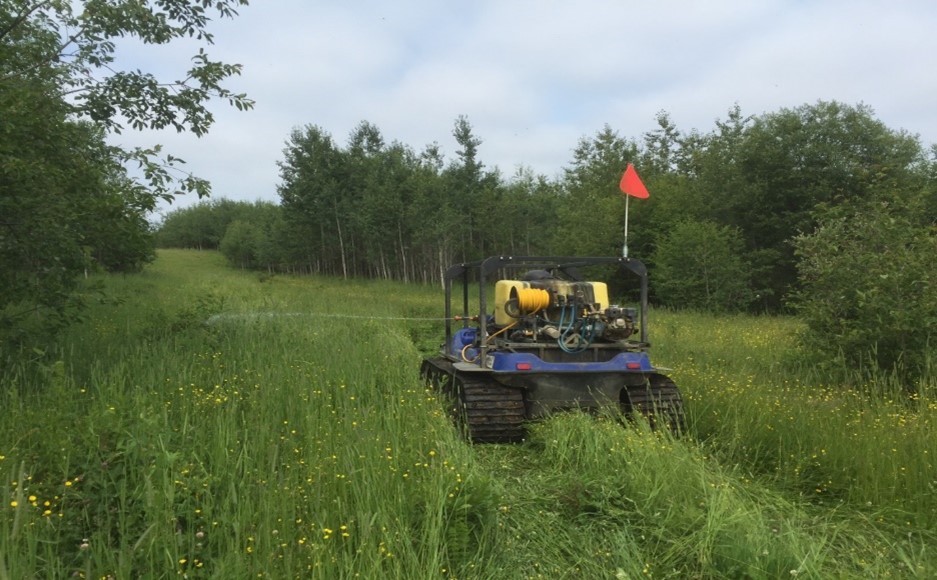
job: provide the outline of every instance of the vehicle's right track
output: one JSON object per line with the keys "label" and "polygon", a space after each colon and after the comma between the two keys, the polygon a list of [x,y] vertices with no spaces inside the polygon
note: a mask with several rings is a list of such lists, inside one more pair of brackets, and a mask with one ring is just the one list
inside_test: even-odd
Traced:
{"label": "vehicle's right track", "polygon": [[622,410],[626,412],[639,412],[647,417],[652,427],[656,427],[656,422],[661,418],[667,422],[667,426],[674,433],[680,433],[686,430],[686,422],[682,397],[675,383],[668,376],[654,373],[648,375],[645,383],[628,387],[627,391],[630,407]]}

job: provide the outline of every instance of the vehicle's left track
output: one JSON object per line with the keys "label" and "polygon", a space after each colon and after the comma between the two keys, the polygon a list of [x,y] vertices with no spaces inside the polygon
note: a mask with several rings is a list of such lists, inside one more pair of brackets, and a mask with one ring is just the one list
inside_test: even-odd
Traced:
{"label": "vehicle's left track", "polygon": [[519,442],[526,436],[524,393],[523,389],[507,387],[497,382],[487,373],[458,371],[448,359],[440,357],[424,360],[420,375],[446,398],[450,414],[465,436],[473,442],[496,443]]}

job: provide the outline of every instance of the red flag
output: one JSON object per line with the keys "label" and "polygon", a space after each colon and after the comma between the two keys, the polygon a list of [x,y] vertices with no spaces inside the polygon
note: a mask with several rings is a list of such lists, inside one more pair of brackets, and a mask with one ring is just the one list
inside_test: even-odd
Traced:
{"label": "red flag", "polygon": [[641,199],[645,199],[649,197],[649,193],[639,176],[631,163],[629,163],[620,181],[620,188],[623,193]]}

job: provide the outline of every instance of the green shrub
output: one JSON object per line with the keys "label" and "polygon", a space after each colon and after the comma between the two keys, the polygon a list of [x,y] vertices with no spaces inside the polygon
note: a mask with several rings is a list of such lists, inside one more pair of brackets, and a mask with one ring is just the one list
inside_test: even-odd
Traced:
{"label": "green shrub", "polygon": [[689,308],[720,312],[745,310],[754,298],[749,285],[749,268],[742,257],[744,248],[741,236],[737,230],[707,221],[702,222],[686,220],[678,223],[658,245],[652,258],[655,265],[653,286],[658,296],[666,305],[677,308]]}
{"label": "green shrub", "polygon": [[793,304],[808,327],[803,337],[805,345],[831,360],[842,357],[849,365],[896,372],[906,376],[920,375],[937,326],[937,280],[933,261],[937,253],[937,240],[930,226],[920,224],[882,204],[863,212],[827,219],[811,234],[796,238],[796,250],[800,260],[798,267],[802,288],[794,297]]}

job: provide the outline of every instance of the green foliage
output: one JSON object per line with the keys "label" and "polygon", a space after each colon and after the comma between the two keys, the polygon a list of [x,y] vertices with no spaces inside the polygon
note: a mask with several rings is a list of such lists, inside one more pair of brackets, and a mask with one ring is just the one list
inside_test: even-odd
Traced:
{"label": "green foliage", "polygon": [[[495,544],[496,488],[473,467],[471,453],[456,438],[437,401],[417,382],[414,350],[394,323],[321,319],[314,324],[289,314],[321,311],[349,298],[349,285],[310,286],[310,281],[272,281],[261,286],[254,276],[230,275],[216,253],[169,251],[144,276],[107,278],[110,289],[126,298],[122,306],[98,308],[87,325],[74,325],[44,388],[4,382],[0,399],[6,412],[0,420],[0,549],[4,574],[14,577],[66,577],[76,573],[90,577],[143,577],[177,573],[192,578],[246,578],[268,573],[280,577],[415,577],[429,569],[458,571],[459,576],[484,562],[477,554]],[[390,308],[388,287],[363,283],[350,293],[364,303]],[[223,316],[261,311],[283,315],[250,320]],[[5,375],[4,381],[19,382],[26,375]]]}
{"label": "green foliage", "polygon": [[172,210],[163,217],[156,234],[157,245],[164,248],[203,249],[219,249],[228,228],[235,221],[262,223],[267,227],[280,216],[280,207],[270,202],[241,202],[220,198],[200,202],[190,206]]}
{"label": "green foliage", "polygon": [[737,105],[710,132],[679,132],[664,112],[658,115],[659,129],[646,134],[639,167],[651,190],[651,198],[641,204],[644,221],[636,222],[638,252],[654,247],[654,241],[682,220],[707,221],[739,230],[743,239],[742,258],[750,267],[759,310],[777,311],[785,307],[785,298],[798,287],[792,241],[796,235],[813,230],[818,206],[847,207],[879,191],[889,191],[902,198],[927,186],[933,191],[933,180],[927,185],[928,166],[920,143],[914,136],[887,128],[867,106],[821,101],[757,116],[745,116]]}
{"label": "green foliage", "polygon": [[793,298],[797,311],[806,323],[805,344],[831,360],[841,357],[852,365],[919,375],[937,336],[937,280],[933,263],[937,250],[937,236],[927,219],[916,219],[886,203],[869,204],[862,210],[826,217],[814,233],[797,238],[798,267],[803,289]]}
{"label": "green foliage", "polygon": [[456,120],[453,136],[459,144],[458,159],[446,165],[435,143],[419,154],[399,143],[386,144],[377,127],[364,121],[352,131],[347,147],[340,147],[321,127],[309,126],[292,131],[280,168],[282,182],[278,189],[283,210],[282,227],[270,230],[282,236],[280,266],[289,270],[389,279],[439,281],[444,270],[453,262],[524,247],[528,250],[546,247],[550,233],[541,225],[553,217],[555,187],[523,170],[510,184],[503,184],[497,174],[485,171],[477,155],[481,141],[473,135],[471,125],[464,116]]}
{"label": "green foliage", "polygon": [[110,271],[137,271],[154,256],[152,237],[146,219],[146,198],[126,180],[123,170],[112,161],[102,133],[87,123],[68,120],[68,108],[59,100],[35,94],[35,87],[19,86],[0,91],[0,110],[5,111],[0,137],[0,171],[5,177],[0,183],[0,318],[0,350],[10,349],[30,340],[39,344],[69,321],[81,300],[76,294],[79,275],[98,268]]}
{"label": "green foliage", "polygon": [[934,456],[937,452],[937,360],[929,354],[928,371],[914,381],[914,398],[909,402],[908,381],[852,371],[849,367],[819,367],[797,345],[804,324],[793,318],[725,316],[659,312],[655,314],[655,360],[676,368],[671,375],[684,394],[693,432],[719,464],[742,466],[754,482],[771,482],[774,487],[809,500],[819,510],[835,510],[847,520],[864,520],[886,533],[917,529],[900,548],[908,554],[914,553],[920,540],[916,533],[937,531],[937,503],[933,497]]}
{"label": "green foliage", "polygon": [[[51,83],[45,96],[62,101],[69,94],[68,107],[73,115],[91,120],[108,132],[121,133],[126,122],[134,129],[171,127],[200,135],[206,133],[214,120],[206,104],[213,99],[220,99],[241,110],[252,108],[253,102],[244,95],[235,93],[222,86],[225,80],[240,73],[241,66],[211,60],[204,49],[213,42],[207,27],[212,20],[211,8],[219,18],[232,18],[237,15],[236,8],[247,4],[247,0],[223,0],[215,2],[180,0],[105,2],[101,0],[86,0],[80,3],[64,2],[4,2],[0,33],[10,43],[4,43],[4,65],[0,74],[0,84],[11,86],[38,79]],[[192,59],[193,64],[181,80],[167,81],[141,70],[123,71],[115,68],[116,38],[132,37],[147,45],[164,44],[185,39],[195,39],[201,45]],[[144,182],[153,198],[171,199],[176,191],[196,192],[203,196],[210,190],[207,182],[179,169],[183,161],[170,155],[163,157],[160,146],[112,151],[113,157],[121,162],[137,164],[144,175]]]}
{"label": "green foliage", "polygon": [[259,238],[256,229],[249,223],[237,220],[229,224],[219,248],[231,264],[243,268],[253,267],[257,260]]}
{"label": "green foliage", "polygon": [[[208,183],[179,169],[183,161],[162,153],[160,147],[125,149],[106,144],[107,134],[121,132],[125,122],[135,129],[172,127],[202,135],[213,122],[207,103],[217,97],[240,109],[251,107],[251,101],[222,87],[223,80],[240,73],[240,67],[210,60],[201,47],[182,81],[166,82],[142,71],[120,71],[116,66],[116,39],[129,36],[147,45],[193,38],[203,45],[212,43],[207,27],[213,12],[220,17],[232,17],[245,0],[207,2],[184,0],[86,0],[82,2],[0,0],[0,175],[0,350],[11,352],[30,340],[38,345],[71,320],[82,301],[77,293],[79,277],[97,268],[123,272],[137,272],[154,257],[152,234],[146,217],[160,199],[170,200],[178,191],[208,194]],[[142,178],[132,177],[129,168],[136,167]]]}
{"label": "green foliage", "polygon": [[227,227],[232,221],[241,217],[237,211],[232,211],[235,203],[224,199],[203,201],[191,206],[172,210],[163,217],[157,232],[157,243],[160,248],[218,249]]}
{"label": "green foliage", "polygon": [[700,159],[699,194],[710,202],[708,217],[739,229],[752,256],[750,261],[758,268],[764,307],[778,309],[786,295],[796,287],[795,258],[791,241],[798,234],[811,231],[814,225],[813,211],[821,204],[848,205],[880,190],[898,191],[917,187],[920,179],[915,175],[921,159],[921,146],[914,137],[890,129],[874,117],[870,107],[822,101],[745,120],[737,110],[712,138],[713,155],[703,154]]}
{"label": "green foliage", "polygon": [[[84,127],[66,121],[65,108],[57,100],[36,98],[31,90],[13,89],[0,92],[0,106],[5,113],[0,135],[0,165],[4,178],[0,185],[0,212],[2,223],[0,240],[0,310],[8,309],[13,304],[24,303],[27,308],[64,305],[64,299],[74,286],[74,273],[88,265],[87,254],[77,233],[81,225],[76,213],[83,194],[94,192],[102,183],[96,167],[80,154],[91,145],[91,139]],[[49,135],[51,139],[36,139],[34,135]]]}
{"label": "green foliage", "polygon": [[[624,169],[629,161],[637,157],[638,149],[635,143],[622,137],[607,125],[591,139],[582,138],[574,151],[574,158],[570,167],[566,169],[563,192],[558,208],[559,218],[553,232],[554,244],[560,254],[579,255],[619,255],[622,248],[625,199],[618,186]],[[642,209],[639,203],[631,204],[633,210],[632,223],[640,223]],[[642,255],[642,244],[630,240],[632,257]]]}
{"label": "green foliage", "polygon": [[[933,151],[929,159],[916,137],[886,127],[867,106],[821,101],[757,116],[745,116],[737,105],[708,132],[681,132],[665,111],[656,115],[658,127],[637,140],[624,137],[608,125],[579,141],[564,175],[552,180],[521,166],[506,180],[497,169],[488,171],[481,159],[483,142],[464,115],[457,118],[451,134],[457,145],[455,159],[447,162],[435,142],[418,153],[402,143],[388,141],[374,124],[364,120],[352,130],[344,147],[321,128],[311,124],[291,132],[280,165],[280,216],[274,220],[228,215],[219,205],[169,214],[161,231],[162,242],[175,247],[217,247],[228,224],[237,219],[253,224],[255,241],[268,257],[252,262],[251,267],[436,283],[450,264],[494,254],[539,254],[618,255],[622,246],[626,199],[617,188],[624,166],[633,161],[651,192],[649,199],[630,202],[629,255],[648,261],[657,298],[668,306],[773,312],[788,308],[790,294],[799,288],[793,239],[815,227],[822,208],[850,208],[883,192],[896,207],[915,203],[933,213],[937,192]],[[697,251],[704,260],[690,259]]]}
{"label": "green foliage", "polygon": [[744,311],[754,298],[749,286],[750,271],[744,260],[744,243],[739,232],[735,229],[710,222],[687,221],[679,221],[673,229],[660,239],[652,257],[655,266],[653,286],[659,299],[672,307],[697,309],[719,312]]}
{"label": "green foliage", "polygon": [[115,173],[121,177],[112,180],[107,191],[85,200],[81,214],[87,216],[85,227],[85,243],[91,248],[91,258],[106,271],[130,273],[140,272],[144,266],[155,258],[155,245],[153,229],[147,218],[149,211],[149,195],[124,177],[119,169],[115,168]]}

